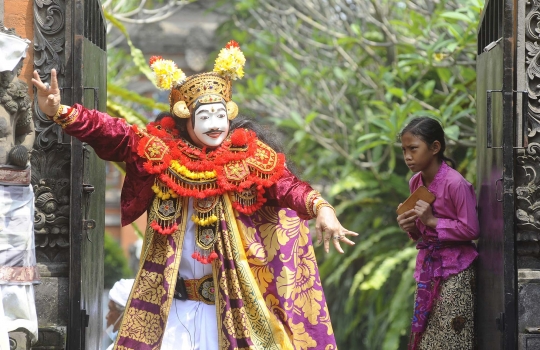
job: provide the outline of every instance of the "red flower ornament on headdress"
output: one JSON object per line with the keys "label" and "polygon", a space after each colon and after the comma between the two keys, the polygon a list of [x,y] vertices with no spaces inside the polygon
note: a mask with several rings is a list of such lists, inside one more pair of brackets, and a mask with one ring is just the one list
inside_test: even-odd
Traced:
{"label": "red flower ornament on headdress", "polygon": [[234,40],[230,40],[226,45],[225,48],[230,49],[234,47],[234,48],[238,48],[239,49],[240,47],[238,43]]}
{"label": "red flower ornament on headdress", "polygon": [[152,66],[155,62],[159,60],[163,60],[162,56],[151,56],[150,60],[149,61],[149,65]]}

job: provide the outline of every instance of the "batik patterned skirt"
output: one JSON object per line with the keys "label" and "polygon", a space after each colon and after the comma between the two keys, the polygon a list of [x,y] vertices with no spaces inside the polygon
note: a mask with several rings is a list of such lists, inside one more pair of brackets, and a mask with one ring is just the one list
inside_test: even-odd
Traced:
{"label": "batik patterned skirt", "polygon": [[429,317],[426,330],[422,335],[419,349],[424,350],[469,350],[474,348],[474,320],[475,298],[475,270],[473,264],[463,271],[446,279],[441,283],[439,296]]}

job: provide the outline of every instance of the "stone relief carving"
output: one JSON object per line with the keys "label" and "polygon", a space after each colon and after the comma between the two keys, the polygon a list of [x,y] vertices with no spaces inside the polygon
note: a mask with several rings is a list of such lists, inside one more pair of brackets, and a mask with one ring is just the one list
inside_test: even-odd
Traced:
{"label": "stone relief carving", "polygon": [[60,54],[64,49],[65,40],[63,31],[65,23],[65,5],[60,0],[34,0],[34,16],[36,28],[35,27],[34,49],[35,55],[34,64],[39,73],[42,80],[49,80],[51,69],[55,68],[61,76],[64,72],[64,65]]}
{"label": "stone relief carving", "polygon": [[[50,82],[50,73],[53,68],[56,69],[60,81],[64,73],[64,66],[62,58],[60,54],[64,51],[65,41],[64,29],[65,23],[65,5],[58,0],[34,0],[34,67],[38,72],[42,81]],[[34,98],[34,104],[36,131],[36,136],[35,147],[39,149],[50,149],[62,139],[62,132],[60,127],[51,121],[41,112],[37,106],[37,102]]]}
{"label": "stone relief carving", "polygon": [[[35,226],[36,256],[38,262],[69,262],[69,206],[70,184],[70,145],[63,142],[64,135],[60,127],[51,121],[37,108],[37,101],[34,97],[33,105],[36,135],[31,161],[32,167],[32,182],[35,194]],[[63,57],[65,45],[65,2],[58,0],[34,0],[34,67],[38,72],[42,81],[50,81],[50,73],[52,69],[56,69],[60,82],[64,75],[64,68]]]}
{"label": "stone relief carving", "polygon": [[525,67],[529,99],[528,110],[528,147],[524,150],[518,150],[515,178],[517,208],[516,212],[518,256],[533,256],[540,259],[540,244],[536,241],[540,240],[540,119],[540,44],[540,0],[534,0],[527,3],[525,23],[525,42],[526,58]]}
{"label": "stone relief carving", "polygon": [[536,231],[540,230],[540,191],[538,191],[540,187],[540,176],[536,176],[540,174],[540,154],[536,153],[540,151],[540,144],[534,143],[529,145],[527,151],[517,157],[516,183],[520,182],[520,185],[516,187],[516,192],[518,204],[518,208],[516,212],[518,220],[518,225],[521,229]]}
{"label": "stone relief carving", "polygon": [[525,45],[526,49],[526,72],[528,80],[527,83],[527,89],[529,92],[529,120],[530,128],[529,137],[534,137],[540,129],[540,105],[539,101],[540,93],[540,46],[538,41],[540,40],[540,0],[534,0],[527,5],[527,15],[525,21],[525,25],[526,41]]}
{"label": "stone relief carving", "polygon": [[[13,65],[6,69],[13,69],[0,72],[0,182],[8,184],[13,180],[12,170],[25,169],[27,165],[29,152],[32,148],[34,140],[34,126],[32,120],[32,112],[30,106],[30,99],[28,95],[28,85],[17,77],[20,75],[23,62],[22,57],[19,62],[13,61]],[[11,36],[24,45],[27,45],[15,34],[14,30],[5,28],[0,21],[0,32]],[[19,173],[16,177],[23,178],[23,173]]]}
{"label": "stone relief carving", "polygon": [[38,150],[34,150],[32,156],[32,181],[34,185],[35,199],[35,215],[34,226],[37,260],[41,262],[62,262],[69,261],[69,209],[70,183],[68,178],[70,170],[70,152],[63,152],[60,146],[57,152]]}

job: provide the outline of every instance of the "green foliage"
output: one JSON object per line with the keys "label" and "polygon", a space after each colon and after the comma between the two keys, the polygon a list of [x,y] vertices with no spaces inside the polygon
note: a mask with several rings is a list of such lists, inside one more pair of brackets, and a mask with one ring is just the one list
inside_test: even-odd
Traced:
{"label": "green foliage", "polygon": [[108,234],[106,232],[104,239],[104,289],[111,289],[114,283],[122,278],[130,278],[132,274],[127,261],[121,248],[117,241]]}
{"label": "green foliage", "polygon": [[406,349],[415,285],[412,277],[416,253],[413,242],[397,227],[395,209],[408,194],[408,179],[412,175],[403,162],[398,135],[409,120],[418,116],[432,116],[441,122],[447,134],[448,154],[457,160],[458,170],[472,183],[475,176],[475,85],[476,29],[483,4],[482,0],[400,1],[396,0],[336,1],[290,0],[286,2],[257,0],[222,0],[220,10],[230,12],[231,20],[221,25],[222,43],[232,39],[239,41],[247,60],[245,80],[235,82],[234,98],[240,107],[274,122],[286,133],[288,156],[302,171],[304,178],[322,187],[322,191],[335,205],[343,226],[360,233],[354,247],[347,247],[345,255],[319,253],[321,272],[339,348],[349,349]]}
{"label": "green foliage", "polygon": [[124,25],[112,15],[104,8],[103,11],[107,22],[120,31],[125,37],[131,51],[127,52],[121,49],[111,48],[108,49],[107,86],[107,113],[112,116],[119,118],[124,118],[128,123],[142,126],[148,124],[148,119],[140,112],[146,109],[150,114],[154,110],[169,110],[168,106],[161,103],[156,103],[153,99],[143,97],[127,88],[128,83],[133,82],[133,78],[141,74],[153,82],[152,72],[141,50],[134,46]]}
{"label": "green foliage", "polygon": [[149,122],[144,115],[154,115],[158,112],[169,110],[169,105],[161,103],[157,103],[151,98],[145,98],[127,88],[128,83],[133,83],[136,78],[142,79],[141,75],[155,84],[154,75],[142,51],[132,43],[128,30],[124,23],[138,24],[151,23],[167,18],[189,3],[195,2],[198,0],[179,1],[157,0],[112,0],[105,3],[102,8],[104,16],[108,25],[108,30],[113,29],[119,32],[119,38],[127,41],[129,52],[120,49],[108,47],[108,65],[107,74],[108,88],[107,113],[113,116],[126,119],[130,124],[144,125]]}
{"label": "green foliage", "polygon": [[107,11],[108,10],[103,9],[104,16],[106,20],[120,31],[126,38],[128,44],[130,48],[130,52],[132,60],[141,73],[143,73],[149,80],[153,81],[152,71],[147,63],[141,50],[134,46],[124,25]]}

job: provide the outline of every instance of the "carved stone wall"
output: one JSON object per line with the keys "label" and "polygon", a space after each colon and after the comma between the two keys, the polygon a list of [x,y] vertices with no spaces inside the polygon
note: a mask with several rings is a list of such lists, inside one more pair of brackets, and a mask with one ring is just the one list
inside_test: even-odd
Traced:
{"label": "carved stone wall", "polygon": [[[528,105],[526,118],[528,125],[528,146],[524,149],[518,149],[515,168],[517,257],[518,265],[518,308],[519,350],[538,349],[540,345],[540,306],[537,301],[540,294],[540,99],[540,33],[538,29],[540,24],[540,0],[518,1],[517,65],[516,70],[518,86],[516,90],[528,90]],[[518,97],[518,106],[522,98]]]}
{"label": "carved stone wall", "polygon": [[524,24],[525,38],[524,42],[525,56],[525,87],[529,94],[528,107],[528,148],[518,151],[515,179],[517,206],[516,210],[517,224],[517,232],[519,268],[535,268],[540,269],[540,100],[540,44],[540,34],[538,30],[540,22],[540,0],[533,0],[526,3],[526,14]]}
{"label": "carved stone wall", "polygon": [[[70,162],[70,149],[69,138],[64,135],[60,127],[48,119],[37,107],[37,101],[34,97],[33,105],[36,136],[31,159],[32,169],[32,182],[35,193],[35,227],[36,255],[42,277],[42,283],[36,290],[36,304],[39,323],[39,341],[31,349],[64,349],[68,322],[68,311],[67,302],[69,295],[69,240]],[[34,24],[34,67],[38,72],[42,81],[50,82],[51,69],[56,69],[61,87],[64,76],[66,41],[66,0],[33,0]]]}
{"label": "carved stone wall", "polygon": [[[36,130],[36,137],[32,159],[32,182],[35,188],[36,208],[35,228],[38,262],[46,263],[53,262],[67,262],[69,258],[69,207],[70,149],[69,144],[63,142],[64,136],[60,127],[51,121],[37,107],[37,100],[34,98],[34,110]],[[50,71],[55,68],[61,81],[64,73],[63,55],[65,43],[65,4],[58,0],[34,0],[35,35],[34,40],[34,65],[39,74],[42,81],[50,81]]]}

